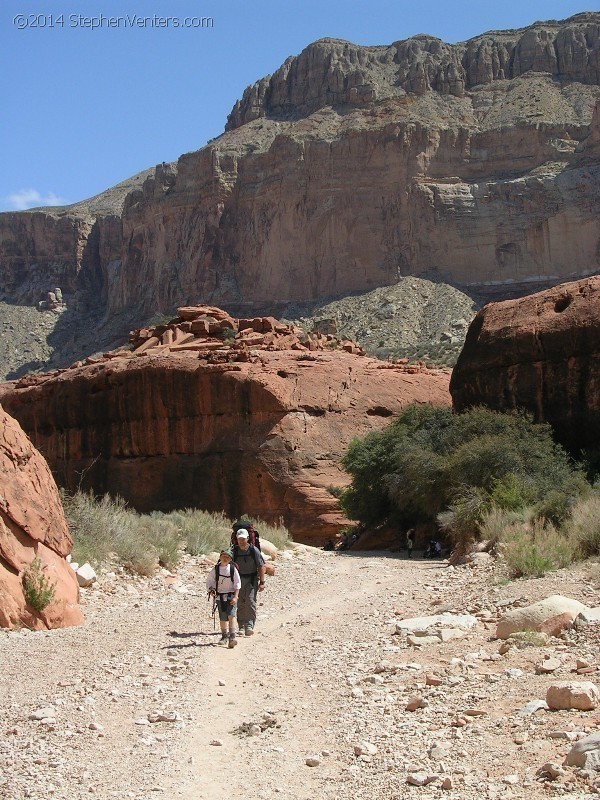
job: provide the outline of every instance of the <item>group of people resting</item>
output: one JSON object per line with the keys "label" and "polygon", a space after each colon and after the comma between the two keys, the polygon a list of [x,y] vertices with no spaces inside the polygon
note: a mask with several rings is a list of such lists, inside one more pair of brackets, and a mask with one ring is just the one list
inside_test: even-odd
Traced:
{"label": "group of people resting", "polygon": [[221,636],[218,645],[234,648],[237,644],[236,633],[247,636],[253,635],[256,619],[257,593],[264,590],[266,566],[264,558],[259,548],[250,541],[250,534],[247,528],[238,528],[234,527],[235,544],[221,551],[217,565],[209,571],[206,580],[206,586],[210,595],[214,598],[219,617]]}

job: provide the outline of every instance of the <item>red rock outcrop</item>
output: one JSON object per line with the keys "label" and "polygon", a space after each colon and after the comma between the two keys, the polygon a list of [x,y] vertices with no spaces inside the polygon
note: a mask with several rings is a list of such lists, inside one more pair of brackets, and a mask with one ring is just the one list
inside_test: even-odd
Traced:
{"label": "red rock outcrop", "polygon": [[600,172],[598,148],[600,116],[593,111],[600,94],[600,13],[583,13],[562,22],[541,22],[517,31],[494,31],[454,45],[423,35],[382,47],[362,47],[330,38],[316,42],[246,91],[229,116],[226,133],[199,151],[183,155],[176,164],[161,164],[142,182],[133,180],[92,201],[68,208],[0,215],[0,289],[15,300],[39,299],[55,285],[66,293],[89,287],[111,313],[133,308],[144,313],[169,312],[179,304],[203,300],[243,312],[371,289],[396,282],[399,275],[424,275],[482,292],[519,291],[595,273],[599,265]]}
{"label": "red rock outcrop", "polygon": [[20,422],[47,459],[59,483],[71,488],[81,484],[122,496],[139,510],[197,507],[237,515],[249,512],[273,523],[282,518],[296,540],[321,544],[346,522],[327,486],[344,484],[348,480],[337,464],[351,438],[382,426],[410,402],[449,404],[448,373],[415,365],[386,363],[358,355],[360,347],[317,334],[300,341],[295,331],[271,318],[235,319],[216,308],[180,308],[178,318],[165,326],[131,333],[133,351],[117,351],[58,372],[28,377],[0,387],[1,402]]}
{"label": "red rock outcrop", "polygon": [[[81,624],[83,618],[78,605],[79,590],[75,574],[64,558],[71,550],[72,543],[54,480],[46,462],[35,449],[16,421],[0,407],[0,627],[26,626],[33,629],[52,628]],[[44,575],[54,587],[54,600],[39,613],[28,605],[24,594],[21,575],[36,557],[40,560]]]}
{"label": "red rock outcrop", "polygon": [[489,304],[480,310],[469,329],[464,346],[452,375],[450,386],[454,406],[458,411],[480,403],[498,410],[527,409],[537,421],[551,423],[559,440],[571,451],[600,447],[600,275],[579,281],[564,284],[521,299]]}

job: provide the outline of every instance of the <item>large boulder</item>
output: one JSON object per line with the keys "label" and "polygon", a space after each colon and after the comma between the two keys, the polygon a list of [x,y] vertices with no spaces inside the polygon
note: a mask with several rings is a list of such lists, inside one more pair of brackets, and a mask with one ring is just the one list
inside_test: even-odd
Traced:
{"label": "large boulder", "polygon": [[499,621],[496,632],[496,638],[505,639],[519,631],[543,631],[545,625],[550,621],[560,618],[563,622],[563,628],[581,612],[587,609],[585,605],[574,599],[558,595],[552,595],[531,605],[510,610]]}
{"label": "large boulder", "polygon": [[[78,604],[79,590],[75,574],[65,559],[71,549],[72,543],[54,480],[46,462],[33,446],[16,421],[0,406],[0,626],[7,627],[22,625],[36,629],[61,627],[80,624],[83,620]],[[23,573],[39,558],[40,575],[54,588],[54,600],[38,612],[27,603],[23,586]]]}
{"label": "large boulder", "polygon": [[260,334],[262,341],[247,345],[259,328],[277,327],[266,318],[250,321],[233,320],[226,343],[220,335],[205,332],[219,313],[187,309],[171,325],[132,334],[133,352],[118,351],[68,369],[0,386],[3,405],[17,418],[46,457],[59,483],[71,489],[79,485],[122,497],[139,510],[197,507],[238,516],[245,513],[276,523],[281,517],[296,540],[321,545],[348,523],[329,488],[349,482],[337,464],[352,438],[383,427],[410,402],[449,405],[448,373],[416,365],[392,364],[361,356],[355,344],[316,336],[303,342],[286,326]]}
{"label": "large boulder", "polygon": [[553,427],[559,440],[572,451],[600,445],[600,275],[565,284],[520,299],[488,304],[477,315],[469,329],[464,346],[452,375],[450,386],[454,406],[458,411],[480,404],[502,411],[524,408],[528,410],[537,422],[549,422]]}

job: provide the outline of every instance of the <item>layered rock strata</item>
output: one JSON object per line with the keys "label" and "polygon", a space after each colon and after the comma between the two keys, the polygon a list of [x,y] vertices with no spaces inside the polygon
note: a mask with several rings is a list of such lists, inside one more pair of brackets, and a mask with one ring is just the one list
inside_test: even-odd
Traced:
{"label": "layered rock strata", "polygon": [[80,485],[123,497],[139,510],[197,507],[234,516],[248,512],[272,523],[282,519],[295,539],[318,544],[337,533],[346,521],[328,487],[344,485],[347,479],[337,462],[352,438],[382,427],[409,402],[449,405],[448,372],[425,369],[422,365],[383,362],[361,356],[355,344],[316,334],[301,341],[291,326],[284,326],[269,318],[235,319],[215,307],[180,308],[178,317],[165,326],[132,332],[132,350],[115,351],[69,368],[3,385],[0,390],[3,405],[17,418],[46,457],[60,484],[72,488]]}
{"label": "layered rock strata", "polygon": [[459,411],[473,405],[482,404],[498,410],[527,409],[537,421],[551,423],[560,441],[573,452],[600,447],[600,275],[563,285],[520,299],[488,304],[478,314],[468,330],[465,344],[452,375],[450,386],[454,407]]}
{"label": "layered rock strata", "polygon": [[[65,558],[70,552],[72,543],[54,480],[46,462],[33,446],[16,421],[0,406],[0,627],[14,627],[23,625],[32,629],[52,628],[79,624],[84,620],[78,605],[79,590],[76,576]],[[51,602],[39,611],[28,603],[23,584],[23,573],[29,570],[35,559],[39,560],[39,574],[47,587],[53,587]]]}
{"label": "layered rock strata", "polygon": [[600,13],[583,13],[562,22],[541,22],[516,31],[493,31],[452,46],[425,34],[382,47],[362,47],[334,39],[319,40],[248,90],[232,111],[224,134],[199,151],[183,155],[176,164],[163,164],[89,202],[70,207],[0,215],[0,291],[18,302],[35,302],[56,284],[67,294],[89,288],[110,313],[135,307],[137,313],[171,312],[178,304],[201,301],[225,305],[237,313],[367,290],[395,283],[401,275],[423,275],[481,292],[517,292],[597,272],[600,256],[600,111],[593,111],[600,96]]}

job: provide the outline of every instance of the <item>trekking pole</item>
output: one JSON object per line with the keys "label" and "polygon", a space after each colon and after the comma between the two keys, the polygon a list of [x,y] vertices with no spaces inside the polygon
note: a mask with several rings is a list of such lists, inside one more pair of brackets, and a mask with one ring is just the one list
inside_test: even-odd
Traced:
{"label": "trekking pole", "polygon": [[216,620],[215,616],[217,607],[217,601],[216,596],[213,592],[209,591],[206,598],[210,601],[212,597],[212,610],[211,612],[213,620],[213,631],[216,630]]}

